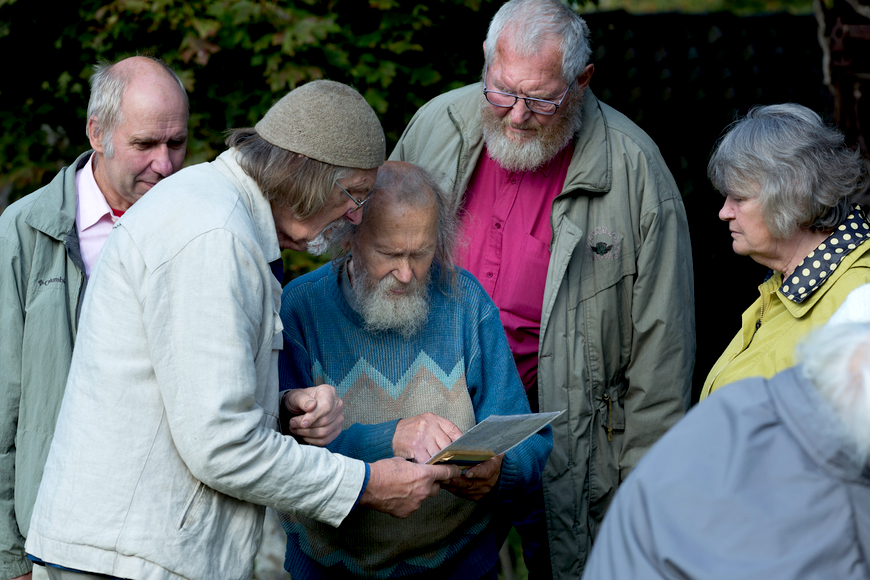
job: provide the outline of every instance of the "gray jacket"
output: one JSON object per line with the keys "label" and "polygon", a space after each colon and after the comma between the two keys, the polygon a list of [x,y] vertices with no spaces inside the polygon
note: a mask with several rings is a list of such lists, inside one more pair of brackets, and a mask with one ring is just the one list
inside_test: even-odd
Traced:
{"label": "gray jacket", "polygon": [[769,378],[749,378],[715,392],[690,413],[651,450],[620,489],[602,527],[583,579],[588,580],[633,579],[857,580],[870,578],[870,464],[838,430],[836,416],[797,366]]}
{"label": "gray jacket", "polygon": [[251,579],[254,556],[262,534],[263,506],[303,514],[336,527],[354,506],[366,475],[364,463],[301,444],[277,431],[279,406],[277,357],[282,346],[281,289],[268,264],[281,256],[270,204],[238,164],[230,150],[211,163],[186,168],[160,182],[115,224],[90,280],[62,407],[25,545],[27,552],[45,561],[74,569],[134,579]]}
{"label": "gray jacket", "polygon": [[[574,139],[574,152],[562,191],[552,205],[553,239],[542,312],[539,354],[538,387],[540,411],[569,410],[554,426],[554,447],[543,476],[553,574],[556,578],[578,579],[603,515],[617,487],[649,447],[687,411],[695,351],[693,270],[687,220],[678,189],[652,139],[624,116],[601,102],[587,89],[582,112],[583,125]],[[480,83],[440,95],[418,110],[390,158],[414,162],[433,172],[454,195],[454,207],[458,209],[484,144],[479,120]]]}
{"label": "gray jacket", "polygon": [[30,571],[31,565],[24,554],[24,539],[27,535],[32,511],[62,400],[76,335],[78,314],[86,283],[74,220],[76,208],[75,172],[87,162],[92,151],[80,155],[73,165],[62,169],[49,184],[9,206],[0,217],[0,378],[0,531],[0,579],[16,577]]}

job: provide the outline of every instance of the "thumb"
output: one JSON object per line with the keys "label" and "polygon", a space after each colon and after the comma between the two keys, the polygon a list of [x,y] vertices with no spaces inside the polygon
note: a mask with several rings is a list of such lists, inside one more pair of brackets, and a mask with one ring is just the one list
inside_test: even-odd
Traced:
{"label": "thumb", "polygon": [[299,405],[301,411],[306,412],[312,411],[316,407],[317,403],[316,397],[309,396],[301,401],[300,401]]}

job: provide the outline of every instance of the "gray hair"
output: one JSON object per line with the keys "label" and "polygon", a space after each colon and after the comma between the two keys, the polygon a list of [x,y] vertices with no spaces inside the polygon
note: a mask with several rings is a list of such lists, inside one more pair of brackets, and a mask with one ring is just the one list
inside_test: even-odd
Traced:
{"label": "gray hair", "polygon": [[[114,63],[106,61],[100,61],[94,68],[94,72],[89,80],[91,91],[87,112],[86,133],[91,136],[88,132],[87,124],[93,117],[96,121],[95,134],[102,134],[101,139],[105,157],[111,159],[114,155],[114,145],[113,140],[114,132],[124,121],[122,109],[122,102],[125,91],[133,75],[127,68],[117,66],[121,61]],[[182,82],[175,72],[165,63],[161,60],[147,55],[139,55],[161,66],[177,83],[184,97],[185,105],[189,106],[187,93]]]}
{"label": "gray hair", "polygon": [[870,324],[862,321],[838,324],[827,324],[808,335],[797,347],[795,357],[801,364],[801,373],[815,385],[822,398],[830,405],[849,439],[855,445],[865,461],[870,455],[870,360]]}
{"label": "gray hair", "polygon": [[859,152],[849,149],[841,132],[826,125],[816,113],[802,105],[787,103],[752,108],[747,115],[731,124],[726,133],[718,142],[708,165],[708,176],[715,188],[723,194],[760,199],[763,218],[772,235],[779,239],[787,239],[802,229],[829,231],[843,223],[849,214],[851,200],[868,188],[867,172]]}
{"label": "gray hair", "polygon": [[298,220],[305,220],[327,207],[334,188],[333,182],[350,174],[354,170],[319,161],[274,145],[262,138],[254,128],[231,129],[226,139],[226,146],[237,149],[239,165],[257,184],[266,199],[290,210]]}
{"label": "gray hair", "polygon": [[535,55],[549,40],[554,40],[558,42],[562,57],[561,76],[566,83],[571,83],[583,72],[588,63],[591,53],[589,28],[583,19],[558,0],[511,0],[501,7],[491,21],[486,38],[486,63],[491,66],[499,41],[504,31],[511,35],[512,48],[525,57]]}
{"label": "gray hair", "polygon": [[405,162],[387,161],[378,171],[374,194],[371,201],[363,207],[363,217],[359,225],[347,224],[333,239],[333,245],[343,249],[343,253],[337,261],[337,265],[343,265],[351,259],[350,250],[367,224],[369,212],[377,212],[382,203],[390,203],[415,208],[428,207],[434,203],[438,212],[436,245],[433,262],[440,266],[440,282],[443,289],[455,290],[456,276],[456,269],[454,258],[459,221],[455,212],[451,211],[448,197],[432,175],[419,166]]}

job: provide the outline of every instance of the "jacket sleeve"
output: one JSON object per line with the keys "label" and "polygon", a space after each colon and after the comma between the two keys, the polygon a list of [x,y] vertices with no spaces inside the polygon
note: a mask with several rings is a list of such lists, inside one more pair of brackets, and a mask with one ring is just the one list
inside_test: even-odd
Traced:
{"label": "jacket sleeve", "polygon": [[[32,566],[26,558],[24,550],[24,539],[21,535],[15,511],[16,453],[16,440],[21,392],[21,365],[24,322],[25,278],[20,257],[20,245],[16,239],[9,239],[7,231],[0,231],[0,328],[3,334],[0,343],[0,391],[2,398],[0,405],[0,579],[14,578],[30,571]],[[9,227],[8,223],[0,222],[0,228]]]}
{"label": "jacket sleeve", "polygon": [[[659,175],[659,180],[647,181],[646,187],[660,187],[660,191],[644,192],[645,199],[665,199],[640,215],[641,244],[637,252],[637,271],[632,293],[631,319],[632,335],[630,362],[626,371],[627,389],[625,396],[625,428],[623,444],[619,457],[620,479],[624,480],[645,452],[673,425],[684,415],[689,405],[695,351],[694,296],[692,258],[687,221],[681,199],[672,180]],[[668,193],[672,186],[671,196],[655,194]]]}
{"label": "jacket sleeve", "polygon": [[332,525],[340,523],[356,502],[365,474],[364,464],[332,454],[321,448],[300,444],[269,427],[271,421],[267,415],[277,410],[263,408],[255,395],[259,387],[255,362],[260,357],[272,357],[281,340],[273,315],[271,278],[261,257],[243,241],[219,229],[199,236],[150,276],[143,318],[153,365],[174,445],[193,476],[212,488],[233,497],[286,512],[300,513]]}
{"label": "jacket sleeve", "polygon": [[[469,343],[475,346],[470,354],[466,376],[477,423],[492,415],[510,415],[530,413],[530,407],[512,355],[495,305],[490,302],[484,308],[478,327],[478,340]],[[549,426],[506,453],[502,464],[499,488],[499,496],[520,492],[539,480],[552,448],[552,433]]]}

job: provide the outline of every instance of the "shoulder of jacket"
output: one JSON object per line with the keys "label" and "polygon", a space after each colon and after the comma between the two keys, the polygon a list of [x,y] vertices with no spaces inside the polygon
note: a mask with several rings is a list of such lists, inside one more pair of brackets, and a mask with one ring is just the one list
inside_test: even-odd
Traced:
{"label": "shoulder of jacket", "polygon": [[480,89],[481,84],[477,83],[446,92],[430,100],[419,109],[409,125],[420,123],[441,125],[446,122],[448,117],[453,117],[454,122],[459,122],[466,125],[477,115],[478,103],[474,96]]}
{"label": "shoulder of jacket", "polygon": [[660,152],[658,146],[646,132],[622,113],[605,103],[598,101],[600,110],[602,115],[606,121],[607,129],[613,136],[622,136],[625,143],[633,143],[641,151],[647,154],[653,154],[657,157],[660,157]]}
{"label": "shoulder of jacket", "polygon": [[[0,236],[7,239],[20,238],[25,235],[34,235],[35,231],[52,230],[47,232],[51,235],[59,235],[58,229],[59,221],[70,227],[74,224],[75,198],[74,175],[77,164],[62,168],[49,183],[10,204],[0,215]],[[71,187],[66,187],[68,180],[72,180]]]}

